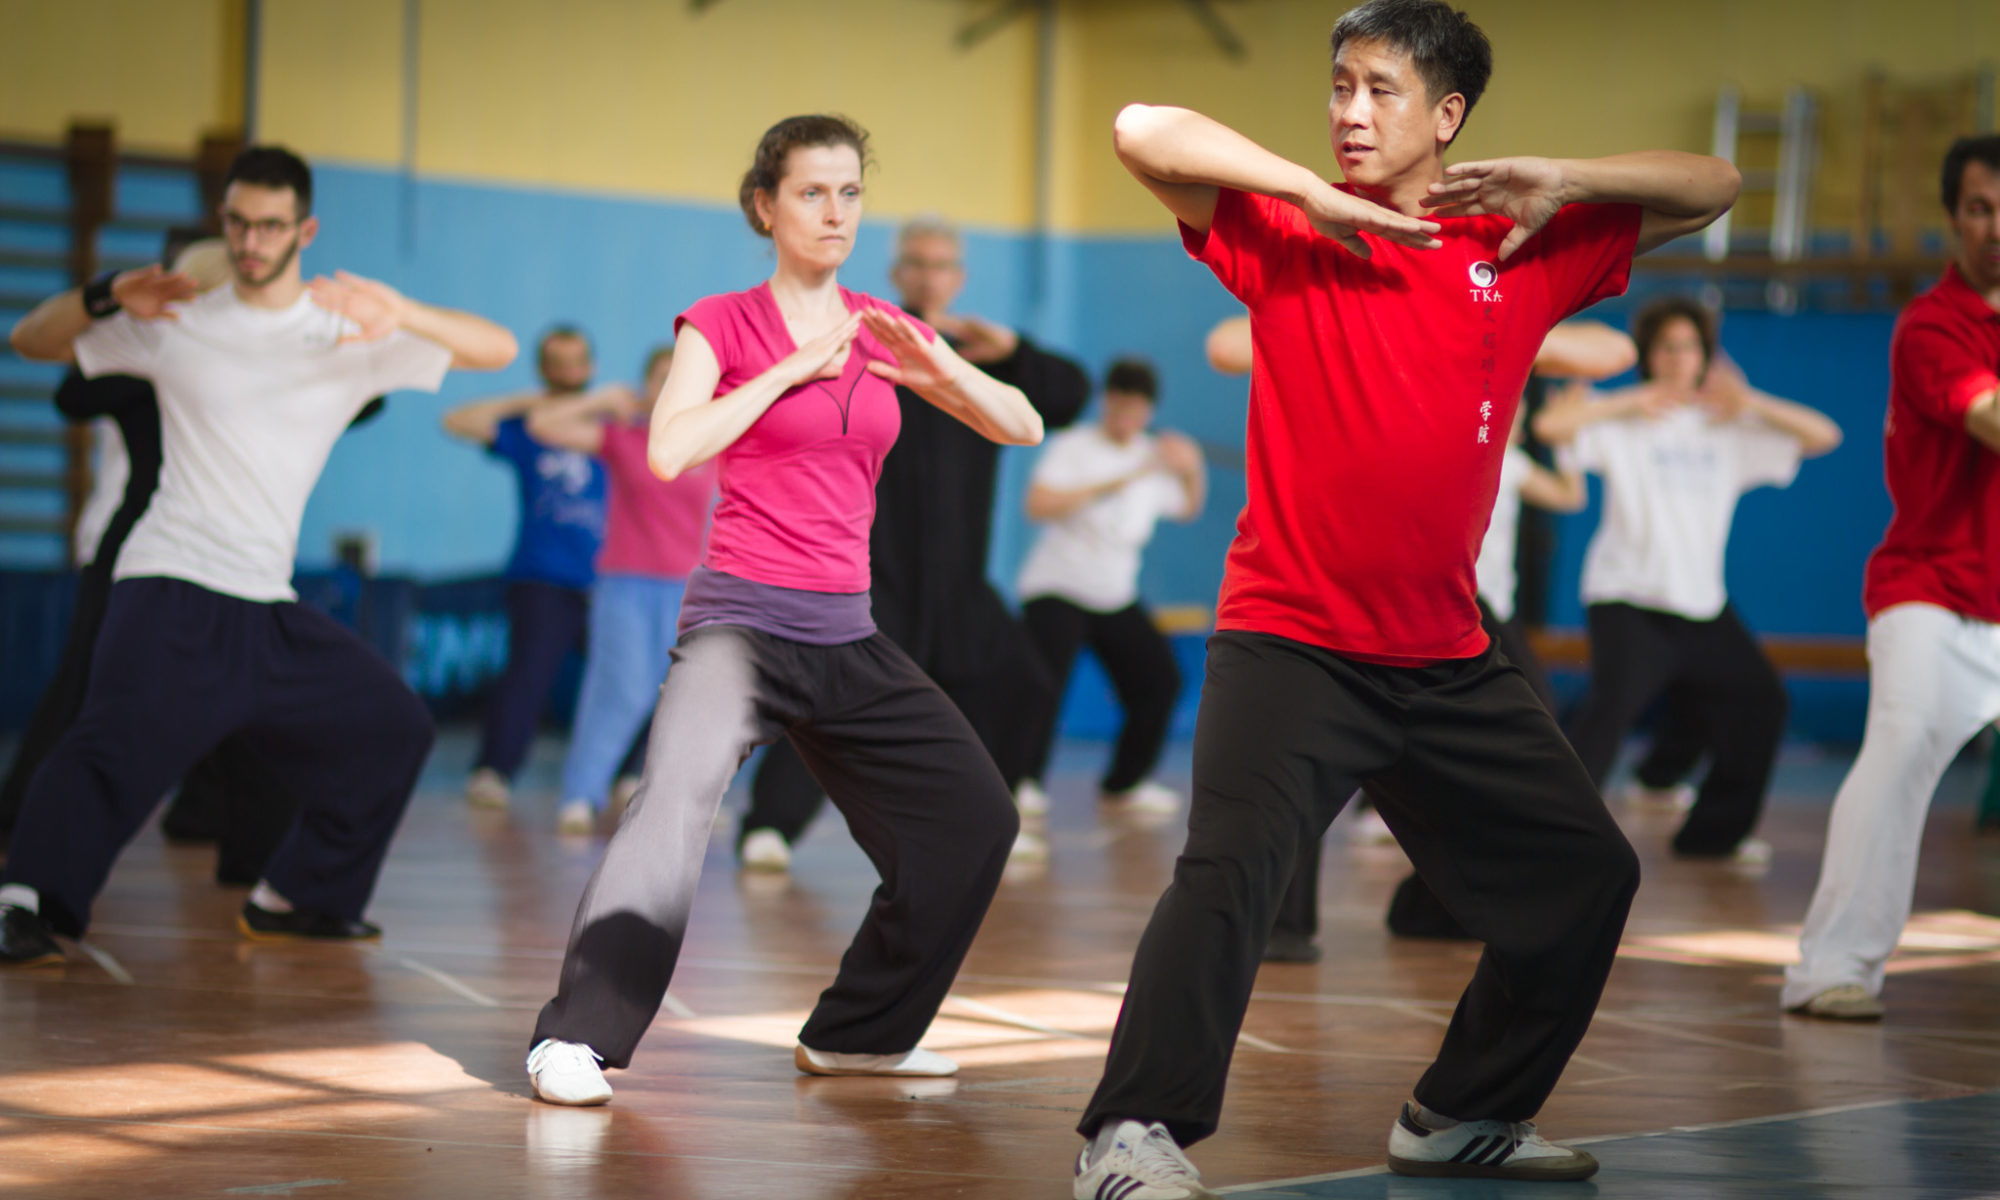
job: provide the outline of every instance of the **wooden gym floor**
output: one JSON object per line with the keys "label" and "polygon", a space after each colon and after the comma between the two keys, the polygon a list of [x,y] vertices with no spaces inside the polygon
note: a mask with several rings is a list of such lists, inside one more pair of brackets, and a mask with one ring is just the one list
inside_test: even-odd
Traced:
{"label": "wooden gym floor", "polygon": [[[387,929],[379,947],[248,944],[232,928],[243,893],[210,883],[212,852],[144,834],[122,859],[99,906],[88,952],[59,968],[0,973],[0,1194],[35,1198],[232,1196],[888,1199],[1066,1197],[1076,1117],[1095,1081],[1133,947],[1179,848],[1179,824],[1100,818],[1088,798],[1102,746],[1066,744],[1053,785],[1052,862],[1012,872],[927,1043],[964,1064],[957,1080],[804,1079],[793,1071],[789,1046],[865,906],[873,875],[835,818],[823,818],[800,847],[790,877],[739,875],[718,828],[670,1003],[606,1109],[566,1110],[530,1102],[521,1063],[535,1012],[551,991],[569,920],[600,843],[553,835],[556,741],[542,744],[509,813],[470,812],[457,797],[470,738],[446,735],[393,851],[370,915]],[[1349,840],[1350,815],[1336,824],[1326,856],[1321,964],[1266,966],[1250,1009],[1220,1133],[1193,1153],[1210,1186],[1263,1197],[1974,1196],[2000,1194],[1992,1132],[2000,1110],[2000,866],[2000,839],[1970,833],[1981,767],[1955,767],[1932,810],[1914,921],[1887,992],[1888,1022],[1853,1028],[1778,1016],[1775,984],[1815,876],[1825,812],[1846,760],[1788,749],[1763,831],[1777,849],[1767,869],[1675,862],[1663,851],[1675,817],[1618,808],[1649,872],[1603,1007],[1541,1123],[1556,1140],[1593,1139],[1606,1168],[1592,1185],[1455,1185],[1380,1174],[1388,1123],[1430,1056],[1476,953],[1469,944],[1395,942],[1381,929],[1381,909],[1405,867],[1398,850]],[[1164,776],[1186,785],[1184,746]]]}

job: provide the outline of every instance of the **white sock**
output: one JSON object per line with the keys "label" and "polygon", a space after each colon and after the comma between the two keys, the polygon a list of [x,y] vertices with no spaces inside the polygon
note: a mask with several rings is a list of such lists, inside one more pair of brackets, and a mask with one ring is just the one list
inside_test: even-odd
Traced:
{"label": "white sock", "polygon": [[1092,1142],[1092,1146],[1087,1159],[1087,1165],[1094,1164],[1109,1152],[1115,1140],[1118,1129],[1128,1120],[1133,1120],[1145,1127],[1150,1124],[1135,1118],[1108,1117],[1102,1122]]}
{"label": "white sock", "polygon": [[249,897],[249,902],[257,907],[269,912],[286,913],[293,911],[293,904],[273,890],[267,882],[259,880]]}
{"label": "white sock", "polygon": [[1418,1123],[1433,1131],[1443,1131],[1451,1129],[1462,1122],[1429,1109],[1418,1102],[1412,1101]]}
{"label": "white sock", "polygon": [[19,884],[0,885],[0,905],[12,905],[30,912],[39,913],[39,895],[37,890],[31,886]]}

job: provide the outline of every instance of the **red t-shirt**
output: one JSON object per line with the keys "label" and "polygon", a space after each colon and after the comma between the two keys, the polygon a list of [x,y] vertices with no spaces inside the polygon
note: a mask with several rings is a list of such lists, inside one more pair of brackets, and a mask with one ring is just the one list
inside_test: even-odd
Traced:
{"label": "red t-shirt", "polygon": [[[864,328],[858,334],[838,380],[817,380],[785,392],[718,459],[719,500],[712,521],[705,566],[753,582],[807,591],[854,594],[870,589],[869,536],[875,509],[875,487],[883,460],[900,432],[900,410],[893,385],[865,368],[871,358],[895,365],[897,359]],[[674,324],[692,323],[714,349],[722,369],[715,395],[725,396],[793,353],[795,346],[767,283],[745,291],[709,296],[690,307]],[[841,297],[850,313],[871,307],[906,317],[894,304],[842,288]],[[926,338],[936,337],[928,327],[910,318]]]}
{"label": "red t-shirt", "polygon": [[1870,619],[1892,605],[1922,601],[1986,622],[2000,622],[2000,459],[1965,430],[1965,416],[1976,398],[2000,386],[2000,317],[1952,266],[1937,285],[1915,299],[1899,317],[1891,345],[1891,390],[1885,426],[1885,476],[1895,509],[1883,541],[1870,557],[1865,574],[1864,607]]}
{"label": "red t-shirt", "polygon": [[596,563],[598,572],[675,579],[686,579],[701,559],[710,506],[714,498],[716,467],[711,463],[686,471],[673,481],[662,480],[651,471],[647,453],[649,430],[647,423],[632,424],[614,423],[605,426],[600,454],[608,479],[608,507],[604,540]]}
{"label": "red t-shirt", "polygon": [[1184,246],[1250,309],[1254,352],[1246,449],[1247,499],[1229,555],[1218,605],[1216,628],[1262,632],[1316,645],[1364,661],[1403,666],[1476,656],[1488,643],[1478,618],[1474,563],[1495,502],[1499,470],[1514,410],[1544,336],[1555,323],[1626,288],[1641,212],[1632,205],[1568,205],[1504,265],[1496,255],[1513,222],[1501,217],[1442,218],[1441,250],[1417,250],[1366,235],[1374,257],[1364,261],[1313,230],[1297,207],[1268,197],[1223,189],[1207,235],[1182,226]]}

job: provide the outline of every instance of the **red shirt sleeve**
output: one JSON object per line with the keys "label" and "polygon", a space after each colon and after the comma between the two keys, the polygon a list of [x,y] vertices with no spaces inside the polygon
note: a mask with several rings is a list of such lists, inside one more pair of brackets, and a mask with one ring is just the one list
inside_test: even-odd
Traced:
{"label": "red shirt sleeve", "polygon": [[1952,337],[1948,329],[1927,319],[1907,323],[1896,332],[1892,342],[1891,359],[1892,377],[1902,398],[1923,417],[1962,429],[1966,414],[1976,399],[2000,386],[2000,365],[1986,360],[1964,339]]}
{"label": "red shirt sleeve", "polygon": [[1573,204],[1564,206],[1517,254],[1536,266],[1545,276],[1552,305],[1551,322],[1563,320],[1603,299],[1623,294],[1627,290],[1643,209],[1631,204]]}
{"label": "red shirt sleeve", "polygon": [[1276,210],[1290,207],[1273,198],[1221,187],[1209,230],[1205,233],[1179,223],[1183,246],[1189,256],[1206,265],[1233,296],[1251,306],[1263,294],[1282,263],[1274,251],[1282,238],[1284,226]]}

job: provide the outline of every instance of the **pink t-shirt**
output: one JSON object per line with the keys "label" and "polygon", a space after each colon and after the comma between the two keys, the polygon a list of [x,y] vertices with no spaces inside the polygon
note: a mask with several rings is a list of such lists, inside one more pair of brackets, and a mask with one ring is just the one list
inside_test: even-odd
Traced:
{"label": "pink t-shirt", "polygon": [[[894,364],[896,358],[863,327],[837,380],[817,380],[786,392],[718,458],[719,495],[704,563],[711,569],[758,583],[818,592],[859,593],[870,587],[869,537],[881,464],[900,431],[900,411],[893,385],[865,368],[870,358]],[[713,347],[722,368],[716,396],[728,395],[792,353],[795,346],[767,283],[748,290],[705,297],[676,319],[675,330],[690,322]],[[870,307],[905,317],[899,307],[842,287],[841,298],[850,312]],[[936,334],[917,322],[927,339]]]}
{"label": "pink t-shirt", "polygon": [[704,534],[715,489],[714,464],[704,464],[668,482],[653,474],[647,458],[648,425],[611,423],[605,427],[600,455],[608,478],[608,511],[604,540],[596,563],[598,572],[640,575],[658,578],[685,579],[701,561]]}

